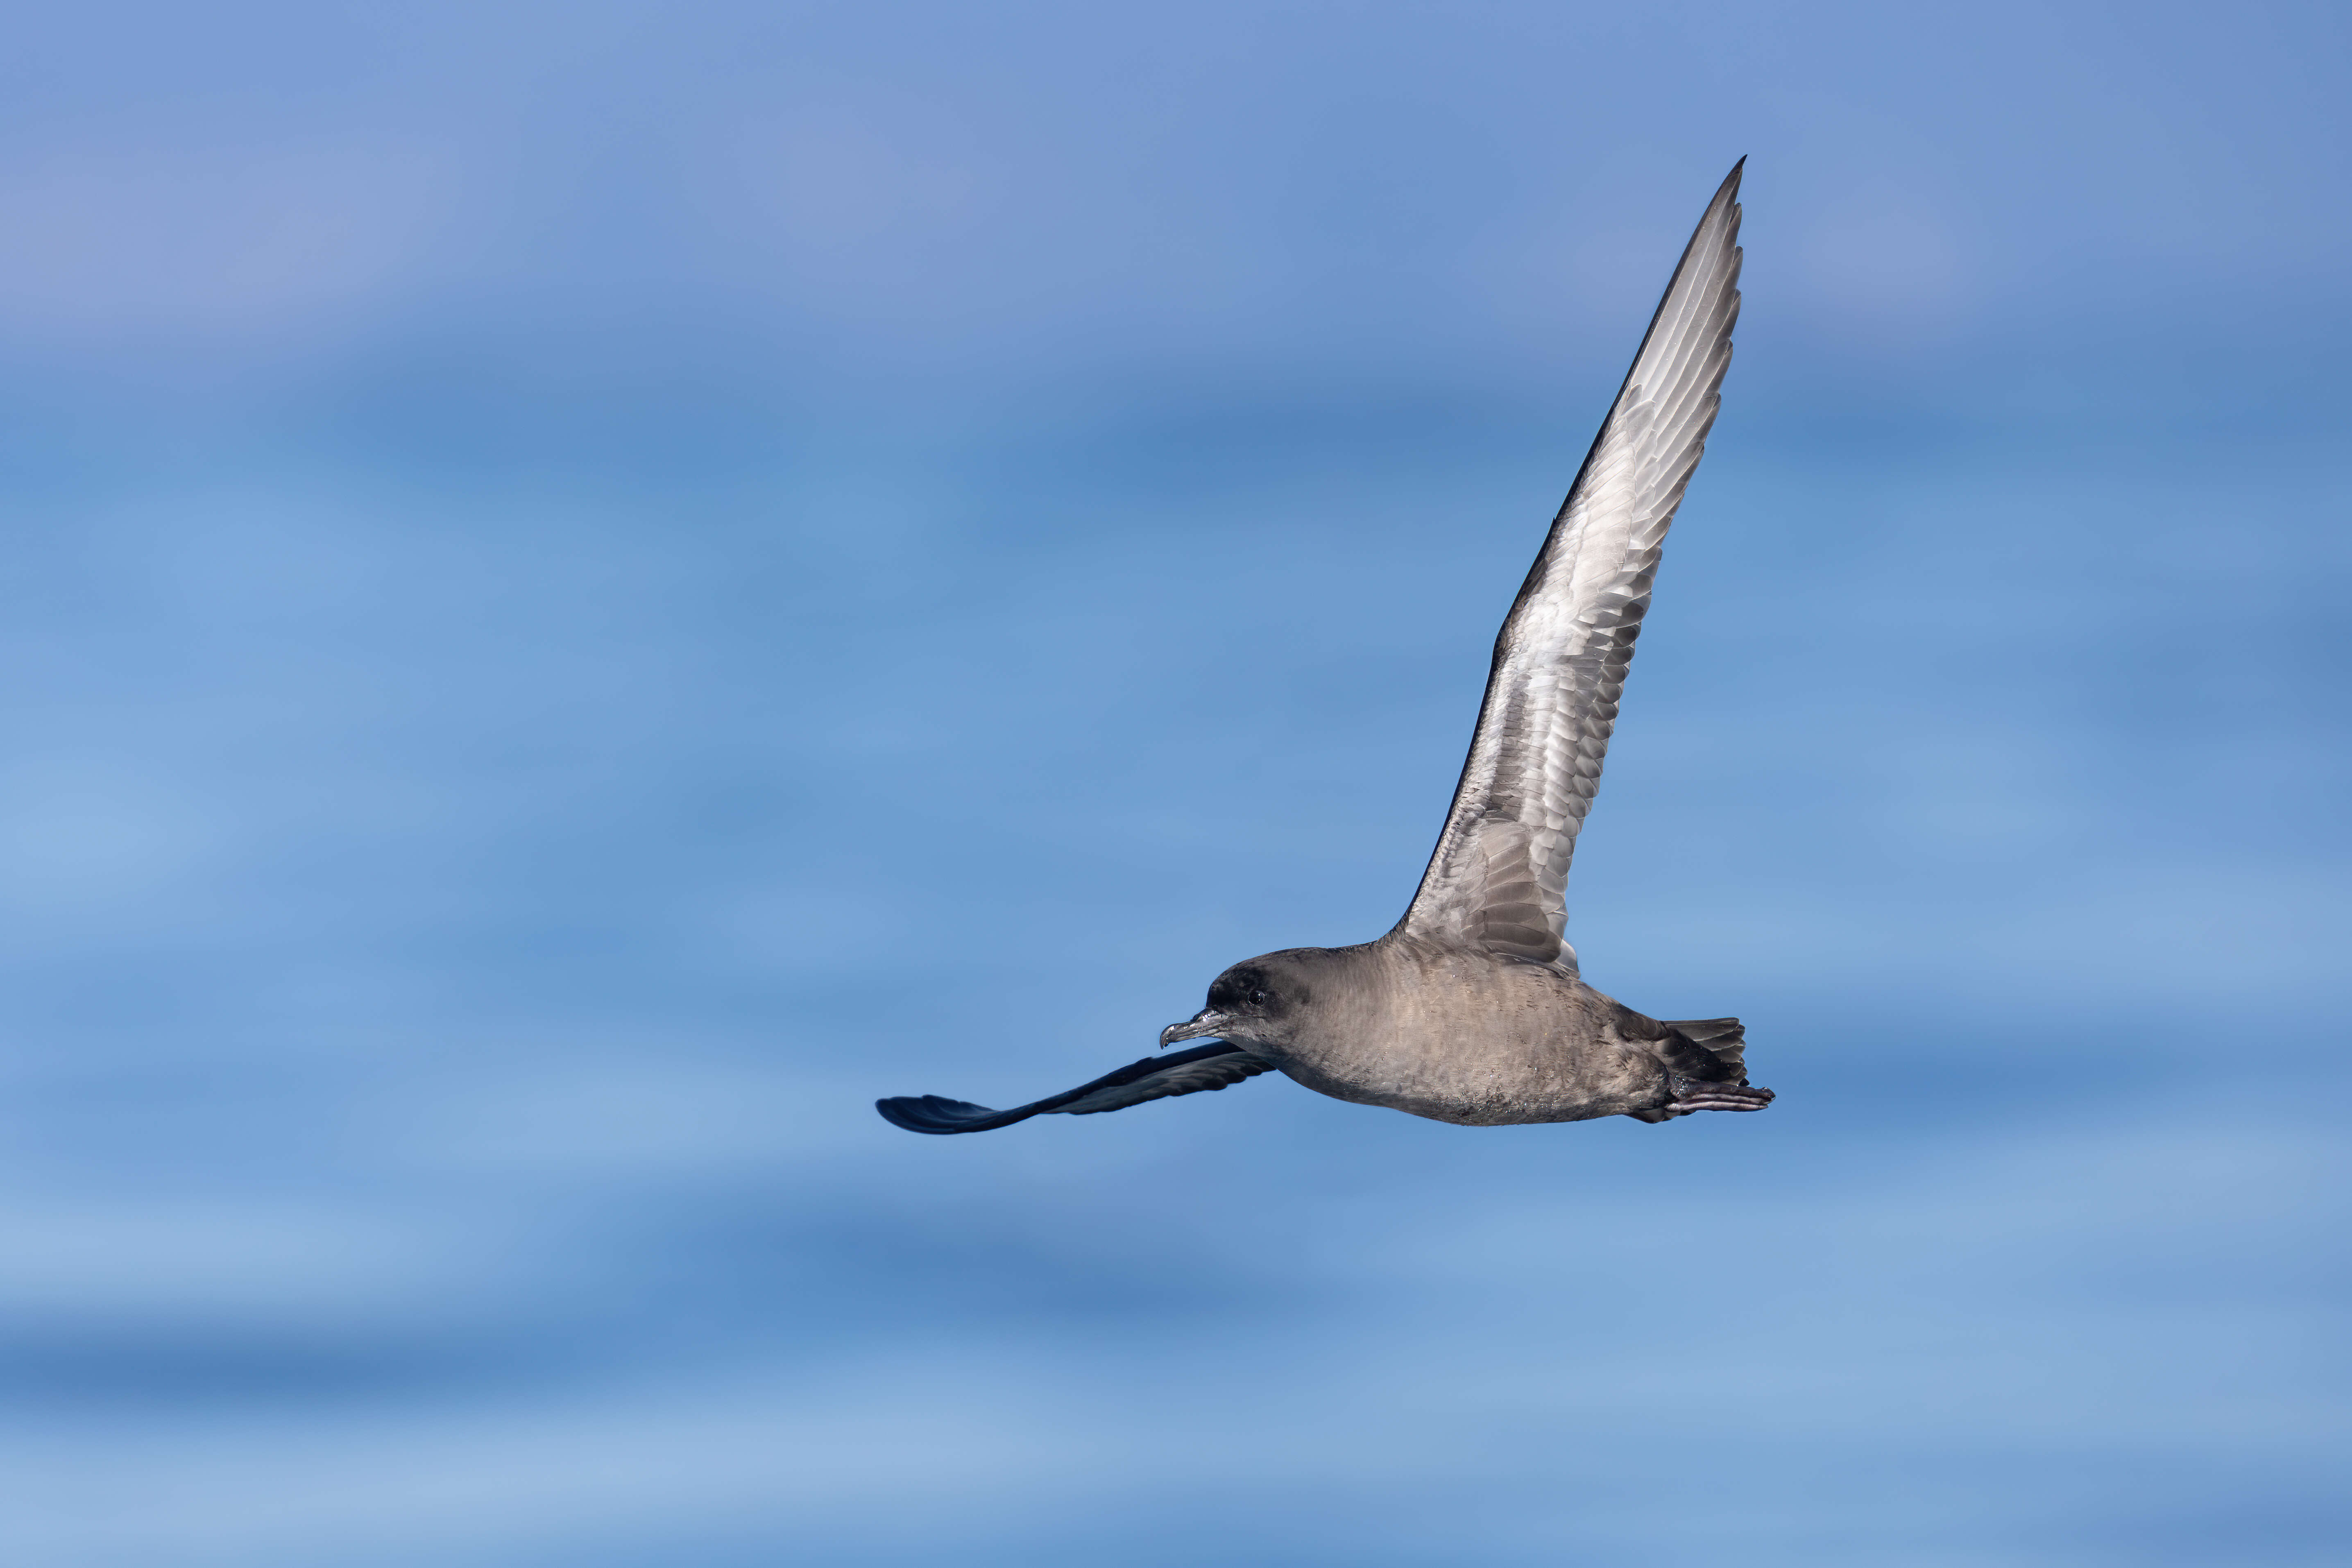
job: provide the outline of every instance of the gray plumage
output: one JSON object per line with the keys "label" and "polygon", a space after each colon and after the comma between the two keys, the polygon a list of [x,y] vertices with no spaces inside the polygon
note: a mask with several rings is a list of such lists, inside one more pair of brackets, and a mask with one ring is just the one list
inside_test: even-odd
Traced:
{"label": "gray plumage", "polygon": [[1088,1113],[1226,1086],[1271,1068],[1330,1097],[1467,1125],[1561,1121],[1619,1114],[1656,1122],[1701,1110],[1760,1110],[1774,1096],[1748,1083],[1738,1020],[1655,1021],[1585,985],[1565,936],[1565,889],[1577,836],[1590,808],[1666,535],[1715,417],[1739,305],[1738,165],[1711,201],[1679,263],[1622,388],[1500,631],[1480,717],[1450,811],[1422,882],[1402,921],[1378,941],[1340,949],[1292,949],[1237,963],[1217,978],[1200,1014],[1162,1032],[1161,1046],[1214,1036],[1214,1044],[1139,1062],[1066,1093],[1004,1112],[931,1096],[879,1100],[883,1116],[913,1131],[982,1131],[1045,1112]]}

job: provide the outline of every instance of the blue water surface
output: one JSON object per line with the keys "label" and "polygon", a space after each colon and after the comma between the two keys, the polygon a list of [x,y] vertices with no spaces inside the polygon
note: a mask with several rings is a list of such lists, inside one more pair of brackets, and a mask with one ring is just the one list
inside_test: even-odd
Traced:
{"label": "blue water surface", "polygon": [[[2341,1563],[2349,1529],[2343,950],[2347,920],[2347,131],[2343,14],[2322,5],[1275,4],[155,5],[151,0],[16,17],[0,123],[0,1556],[45,1568],[908,1568],[941,1563],[1200,1568],[1907,1568]],[[1377,935],[1407,900],[1461,762],[1493,634],[1708,192],[1747,153],[1747,305],[1720,424],[1677,528],[1570,900],[1588,979],[1657,1016],[1743,1016],[1769,1115],[1468,1131],[1328,1101],[1286,1082],[961,1140],[908,1137],[868,1109],[887,1092],[1021,1101],[1141,1056],[1232,960]]]}

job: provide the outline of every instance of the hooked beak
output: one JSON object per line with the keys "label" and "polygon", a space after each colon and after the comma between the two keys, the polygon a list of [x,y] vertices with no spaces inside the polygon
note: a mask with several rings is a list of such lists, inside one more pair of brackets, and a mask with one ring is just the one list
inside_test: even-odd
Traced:
{"label": "hooked beak", "polygon": [[1229,1016],[1213,1008],[1205,1008],[1188,1021],[1170,1026],[1160,1034],[1160,1044],[1162,1048],[1181,1041],[1222,1035],[1231,1020]]}

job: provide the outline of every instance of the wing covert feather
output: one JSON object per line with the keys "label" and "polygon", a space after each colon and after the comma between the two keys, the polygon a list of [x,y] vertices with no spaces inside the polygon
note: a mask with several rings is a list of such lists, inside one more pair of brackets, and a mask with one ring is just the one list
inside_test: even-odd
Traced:
{"label": "wing covert feather", "polygon": [[1744,159],[1719,187],[1682,257],[1617,397],[1499,633],[1477,727],[1447,821],[1400,931],[1575,970],[1575,955],[1565,941],[1565,888],[1574,845],[1594,794],[1665,537],[1715,417],[1739,304],[1738,191]]}

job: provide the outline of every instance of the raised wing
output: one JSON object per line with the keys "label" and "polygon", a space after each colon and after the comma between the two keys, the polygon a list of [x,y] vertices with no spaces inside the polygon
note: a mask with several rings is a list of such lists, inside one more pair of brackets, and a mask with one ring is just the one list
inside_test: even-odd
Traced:
{"label": "raised wing", "polygon": [[941,1135],[992,1130],[1044,1113],[1089,1114],[1118,1110],[1157,1099],[1221,1089],[1272,1069],[1272,1064],[1241,1047],[1216,1040],[1195,1047],[1139,1060],[1073,1089],[1016,1109],[1000,1110],[936,1096],[886,1098],[876,1102],[882,1117],[907,1131]]}
{"label": "raised wing", "polygon": [[1715,417],[1738,303],[1741,160],[1719,188],[1681,259],[1622,388],[1500,632],[1478,723],[1451,812],[1400,931],[1575,970],[1575,954],[1564,941],[1564,891],[1576,837],[1591,802],[1665,536]]}

